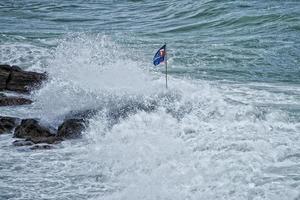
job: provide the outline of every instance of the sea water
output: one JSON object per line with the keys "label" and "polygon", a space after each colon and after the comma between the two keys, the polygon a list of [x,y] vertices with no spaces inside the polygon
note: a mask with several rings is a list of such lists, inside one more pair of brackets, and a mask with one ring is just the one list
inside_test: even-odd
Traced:
{"label": "sea water", "polygon": [[[10,134],[0,135],[0,199],[113,199],[144,200],[255,199],[300,199],[300,2],[296,0],[277,1],[226,1],[207,0],[161,1],[140,0],[122,1],[87,1],[1,0],[0,5],[0,63],[20,66],[24,69],[48,73],[49,77],[40,90],[32,92],[28,97],[34,100],[33,105],[14,107],[0,107],[0,116],[14,116],[22,118],[40,118],[43,123],[56,128],[71,111],[95,110],[97,114],[90,118],[82,139],[65,141],[50,150],[31,150],[27,147],[16,147],[11,144],[14,140]],[[153,55],[166,41],[168,52],[168,77],[169,89],[165,90],[164,64],[157,67],[152,66]]]}

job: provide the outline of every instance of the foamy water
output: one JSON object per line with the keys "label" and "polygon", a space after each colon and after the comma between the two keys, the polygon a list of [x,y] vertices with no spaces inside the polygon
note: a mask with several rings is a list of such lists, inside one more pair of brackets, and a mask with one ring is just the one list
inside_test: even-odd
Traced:
{"label": "foamy water", "polygon": [[[39,117],[44,122],[54,126],[60,123],[69,112],[79,110],[97,110],[97,114],[89,120],[89,124],[82,139],[67,141],[55,146],[54,150],[32,151],[25,147],[15,147],[11,145],[12,139],[10,135],[0,135],[1,157],[0,172],[0,198],[7,199],[147,199],[196,199],[300,199],[300,158],[299,154],[300,138],[300,125],[297,110],[300,104],[300,89],[298,85],[286,85],[282,83],[242,83],[227,81],[215,81],[169,76],[169,91],[164,90],[164,75],[142,60],[137,60],[133,50],[117,44],[110,36],[79,34],[52,41],[58,45],[50,50],[43,48],[34,60],[39,63],[42,55],[44,65],[32,64],[30,69],[48,71],[49,79],[40,90],[34,92],[29,96],[35,100],[33,105],[16,108],[1,108],[1,115],[16,115],[20,117]],[[8,55],[9,59],[18,58],[22,55]]]}

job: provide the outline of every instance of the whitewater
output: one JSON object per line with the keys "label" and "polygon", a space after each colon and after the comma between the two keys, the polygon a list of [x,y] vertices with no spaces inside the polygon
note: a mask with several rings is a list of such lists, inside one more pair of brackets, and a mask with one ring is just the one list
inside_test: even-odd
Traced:
{"label": "whitewater", "polygon": [[[280,110],[271,109],[264,105],[277,103],[286,106],[299,104],[299,99],[290,95],[288,90],[300,93],[300,87],[287,88],[283,85],[249,84],[236,84],[214,81],[181,79],[170,77],[170,90],[164,91],[164,76],[149,70],[145,70],[139,62],[129,59],[123,51],[105,36],[93,36],[81,35],[60,42],[49,62],[49,73],[51,78],[42,89],[32,94],[35,103],[28,107],[15,109],[19,117],[33,116],[41,119],[47,123],[54,124],[71,111],[96,109],[98,114],[91,119],[82,139],[78,141],[66,141],[53,150],[47,151],[29,151],[24,148],[19,149],[7,144],[7,140],[13,140],[8,136],[1,136],[2,174],[1,194],[4,199],[9,197],[17,199],[35,198],[40,199],[74,199],[78,198],[105,199],[245,199],[249,198],[274,199],[291,199],[299,197],[299,138],[300,124],[290,119],[287,113]],[[124,117],[117,119],[108,114],[113,108],[125,113]],[[1,113],[10,114],[12,109],[6,108]]]}
{"label": "whitewater", "polygon": [[[128,29],[133,30],[148,25],[152,27],[154,22],[139,18],[135,22],[125,10],[135,9],[132,5],[144,3],[137,1],[122,2],[117,9],[107,2],[100,6],[103,12],[101,24],[105,30],[101,32],[92,30],[99,22],[98,15],[93,15],[96,5],[74,3],[70,5],[65,2],[60,7],[50,4],[46,6],[38,1],[29,1],[32,11],[23,15],[45,14],[33,25],[35,34],[28,36],[27,28],[20,26],[25,33],[14,32],[10,25],[0,33],[0,62],[19,65],[27,70],[46,71],[49,77],[42,87],[28,95],[35,102],[30,105],[15,107],[0,107],[1,116],[14,116],[22,118],[38,118],[45,124],[55,127],[71,112],[91,110],[96,113],[90,119],[82,138],[65,141],[48,150],[31,150],[27,147],[16,147],[12,145],[13,139],[10,134],[0,135],[0,199],[59,199],[148,200],[251,199],[300,199],[300,100],[299,71],[299,30],[290,34],[292,42],[284,40],[280,41],[268,38],[265,33],[235,39],[227,35],[233,28],[224,33],[225,44],[221,45],[218,30],[227,26],[234,26],[238,31],[243,27],[240,20],[227,21],[218,15],[222,8],[228,9],[227,4],[216,6],[216,1],[205,1],[190,3],[162,2],[167,8],[158,14],[162,17],[167,12],[174,13],[165,17],[169,25],[159,31],[127,33],[126,25],[131,24]],[[165,90],[164,67],[153,67],[151,60],[155,52],[162,44],[156,39],[159,34],[168,41],[170,51],[169,58],[170,74],[168,82],[169,90]],[[203,27],[216,30],[211,37],[203,35],[207,41],[199,51],[193,43],[199,44],[197,30]],[[245,19],[253,29],[264,23],[271,26],[275,22],[267,17],[265,22],[254,17]],[[226,52],[226,42],[233,44],[236,40],[245,42],[252,47],[231,48]],[[197,24],[193,19],[202,17],[224,20],[225,25],[209,21]],[[151,13],[158,3],[146,1],[144,11]],[[82,19],[74,18],[78,14],[72,9],[90,13],[89,17]],[[3,14],[9,3],[5,1],[0,7],[0,14],[13,21],[13,17]],[[179,22],[184,19],[191,19],[189,25],[172,24],[176,17]],[[278,58],[284,43],[286,62]],[[89,26],[89,31],[83,31],[72,23],[71,18],[82,27]],[[185,34],[192,39],[186,47],[182,39]],[[199,8],[191,13],[183,12],[201,4],[203,11]],[[269,12],[277,11],[278,7],[269,2]],[[23,5],[15,9],[19,12],[30,9]],[[44,18],[49,20],[47,29],[42,22]],[[274,40],[273,47],[262,46]],[[236,13],[223,15],[233,19]],[[37,20],[27,16],[32,25]],[[286,5],[291,13],[295,6]],[[293,5],[300,7],[296,1],[288,1]],[[281,20],[292,20],[283,14]],[[286,31],[279,34],[284,39]],[[150,14],[152,21],[157,16]],[[263,36],[262,43],[256,43]],[[181,12],[172,12],[181,8]],[[287,62],[290,67],[284,68]]]}

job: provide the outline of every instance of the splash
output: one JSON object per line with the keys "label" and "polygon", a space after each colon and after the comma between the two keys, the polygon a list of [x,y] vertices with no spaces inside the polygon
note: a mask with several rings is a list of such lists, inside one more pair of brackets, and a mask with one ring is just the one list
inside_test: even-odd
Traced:
{"label": "splash", "polygon": [[[32,111],[37,116],[52,123],[74,110],[97,110],[97,114],[90,120],[83,140],[63,143],[63,148],[54,150],[48,155],[52,160],[36,163],[42,169],[47,169],[48,175],[44,178],[49,182],[53,181],[59,185],[60,198],[70,197],[70,190],[77,197],[92,199],[191,199],[294,199],[299,195],[299,155],[299,121],[292,119],[290,113],[280,107],[284,103],[288,106],[300,104],[297,95],[291,95],[291,91],[298,95],[299,90],[297,86],[288,90],[284,86],[260,84],[240,84],[169,77],[170,90],[165,91],[163,75],[150,72],[147,64],[135,59],[135,52],[115,42],[110,37],[98,35],[77,34],[58,41],[59,45],[52,52],[46,63],[50,78],[43,88],[32,95],[35,100]],[[34,158],[45,158],[45,153],[30,155]],[[57,174],[65,179],[67,183],[57,182]],[[25,173],[22,178],[29,179]],[[58,163],[53,164],[52,159]]]}
{"label": "splash", "polygon": [[[130,50],[121,47],[105,36],[78,35],[63,40],[55,50],[48,69],[51,79],[43,89],[36,94],[37,105],[43,109],[43,113],[47,113],[47,119],[55,119],[58,115],[63,116],[72,110],[97,109],[99,113],[90,120],[90,124],[85,134],[88,142],[83,151],[84,168],[89,168],[87,174],[94,174],[101,183],[101,195],[95,199],[223,199],[272,198],[294,197],[298,194],[295,189],[289,186],[291,180],[286,176],[277,184],[273,184],[280,174],[271,172],[269,168],[283,165],[295,165],[290,160],[284,163],[277,161],[290,154],[290,147],[299,144],[296,139],[297,123],[290,121],[288,113],[274,109],[270,110],[266,105],[274,103],[274,92],[247,85],[170,78],[171,89],[166,93],[163,89],[163,77],[140,67],[146,64],[134,59]],[[280,87],[272,86],[276,91],[277,103],[284,102],[295,104],[298,100],[281,91]]]}
{"label": "splash", "polygon": [[157,87],[162,92],[163,90],[161,77],[143,68],[141,62],[132,59],[131,52],[127,49],[123,49],[106,36],[81,34],[76,34],[59,41],[58,47],[53,50],[52,57],[49,61],[48,67],[46,70],[49,74],[50,79],[44,88],[35,93],[36,107],[41,108],[41,118],[43,113],[47,113],[47,119],[54,119],[67,113],[76,110],[95,109],[115,103],[124,101],[131,98],[136,98],[139,96],[149,97],[157,92]]}
{"label": "splash", "polygon": [[[294,189],[289,187],[289,178],[283,179],[279,185],[274,185],[271,180],[276,180],[277,175],[269,172],[269,167],[283,164],[277,161],[282,156],[282,151],[289,151],[282,145],[283,141],[291,143],[294,137],[285,138],[282,130],[295,134],[297,129],[295,124],[288,122],[288,118],[284,117],[281,112],[270,111],[250,105],[228,101],[221,88],[211,86],[201,82],[197,85],[186,83],[184,89],[177,98],[160,102],[158,108],[152,113],[141,111],[133,114],[122,120],[110,129],[108,129],[109,120],[104,112],[99,113],[95,118],[90,121],[90,125],[86,133],[87,137],[91,142],[88,148],[87,160],[97,163],[92,170],[99,171],[105,193],[99,199],[197,199],[201,198],[214,199],[245,199],[249,197],[273,198],[294,197],[298,194]],[[270,187],[277,191],[275,196]],[[263,181],[264,177],[268,177],[269,181]],[[281,188],[290,188],[282,192]]]}

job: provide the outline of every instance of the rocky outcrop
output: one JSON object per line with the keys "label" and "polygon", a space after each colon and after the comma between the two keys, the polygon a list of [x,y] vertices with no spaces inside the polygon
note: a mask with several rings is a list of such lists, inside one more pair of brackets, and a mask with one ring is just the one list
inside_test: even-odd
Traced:
{"label": "rocky outcrop", "polygon": [[61,139],[56,137],[49,129],[39,124],[39,121],[35,119],[26,119],[22,120],[20,125],[16,127],[14,134],[14,137],[20,138],[24,138],[24,140],[17,140],[13,142],[13,145],[18,146],[29,146],[42,143],[53,144],[57,143],[61,141]]}
{"label": "rocky outcrop", "polygon": [[[80,137],[82,132],[86,126],[86,120],[96,114],[97,110],[86,110],[84,111],[73,112],[66,116],[65,121],[59,126],[56,135],[53,130],[40,124],[38,119],[23,119],[19,124],[20,120],[16,118],[4,117],[0,117],[0,134],[12,132],[14,129],[14,137],[20,139],[13,142],[13,146],[31,146],[31,150],[42,149],[49,149],[53,147],[51,144],[55,144],[67,139],[71,139]],[[41,73],[26,71],[23,70],[17,66],[4,65],[0,65],[0,91],[10,91],[23,93],[27,93],[40,86],[47,77],[45,73]],[[10,106],[32,104],[31,100],[23,97],[7,95],[0,93],[0,106]]]}
{"label": "rocky outcrop", "polygon": [[32,89],[37,87],[41,85],[42,81],[44,81],[47,77],[45,73],[40,73],[34,72],[24,71],[20,68],[16,66],[2,65],[0,65],[0,90],[6,90],[27,93]]}
{"label": "rocky outcrop", "polygon": [[10,74],[11,70],[11,67],[8,65],[0,65],[0,90],[6,90],[7,82],[9,79]]}
{"label": "rocky outcrop", "polygon": [[44,144],[42,143],[51,144],[56,144],[62,141],[62,140],[54,136],[49,136],[51,137],[34,137],[21,140],[17,140],[13,142],[13,145],[16,146],[29,146],[37,144]]}
{"label": "rocky outcrop", "polygon": [[41,126],[37,120],[35,119],[23,119],[20,125],[16,127],[15,131],[14,132],[14,137],[19,138],[31,139],[36,138],[45,137],[49,137],[54,136],[50,131],[48,128]]}
{"label": "rocky outcrop", "polygon": [[[24,71],[20,68],[16,66],[2,65],[0,65],[0,91],[5,91],[5,90],[24,93],[27,93],[32,89],[41,85],[42,81],[46,79],[46,74],[44,73],[40,73],[34,72]],[[0,94],[0,106],[8,106],[25,105],[30,104],[33,102],[31,100],[23,97],[15,96],[5,96],[4,94]]]}
{"label": "rocky outcrop", "polygon": [[[44,143],[49,144],[56,144],[60,142],[65,139],[72,139],[80,137],[82,132],[85,128],[85,121],[82,119],[67,119],[59,126],[56,134],[53,134],[51,130],[39,124],[39,121],[35,119],[23,119],[20,125],[16,127],[14,133],[14,137],[19,138],[23,138],[23,140],[16,140],[12,145],[19,146],[27,146]],[[39,149],[41,148],[36,148]]]}
{"label": "rocky outcrop", "polygon": [[53,144],[57,143],[61,141],[61,139],[56,137],[57,136],[52,136],[48,137],[33,137],[28,140],[34,143],[34,144],[45,143],[49,144]]}
{"label": "rocky outcrop", "polygon": [[33,102],[29,99],[23,98],[24,97],[11,96],[7,96],[3,95],[1,96],[0,97],[0,106],[10,106],[23,105],[27,105],[32,103]]}
{"label": "rocky outcrop", "polygon": [[0,134],[7,133],[11,133],[13,130],[17,125],[19,121],[19,119],[18,118],[10,117],[6,117],[0,116]]}
{"label": "rocky outcrop", "polygon": [[28,140],[17,140],[12,143],[14,146],[19,146],[17,147],[22,146],[29,146],[34,145],[34,143]]}
{"label": "rocky outcrop", "polygon": [[76,138],[80,137],[82,132],[85,128],[85,121],[82,119],[67,119],[58,127],[58,131],[56,136],[59,138],[65,139],[69,139]]}

